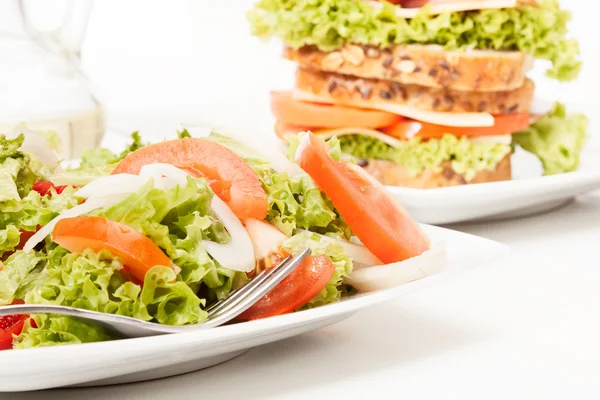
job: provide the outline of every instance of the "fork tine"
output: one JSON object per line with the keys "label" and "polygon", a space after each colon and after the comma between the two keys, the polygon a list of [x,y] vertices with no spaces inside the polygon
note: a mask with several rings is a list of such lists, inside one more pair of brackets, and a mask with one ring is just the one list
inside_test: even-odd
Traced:
{"label": "fork tine", "polygon": [[274,270],[278,268],[292,258],[289,256],[283,260],[274,268],[270,270],[264,270],[248,283],[242,287],[236,290],[228,297],[214,304],[206,310],[208,312],[208,316],[214,315],[237,299],[243,296],[248,292],[252,290],[264,282]]}
{"label": "fork tine", "polygon": [[289,275],[295,268],[299,266],[310,253],[310,249],[305,248],[292,259],[288,258],[271,270],[269,272],[265,279],[255,286],[253,290],[245,292],[246,296],[240,296],[231,302],[226,304],[218,313],[213,313],[211,318],[201,325],[207,327],[217,326],[229,321],[244,312],[259,300],[273,288]]}

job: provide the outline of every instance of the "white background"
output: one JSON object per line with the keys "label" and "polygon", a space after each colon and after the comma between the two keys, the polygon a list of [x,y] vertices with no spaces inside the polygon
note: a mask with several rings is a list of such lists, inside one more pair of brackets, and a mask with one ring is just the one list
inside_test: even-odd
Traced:
{"label": "white background", "polygon": [[[62,399],[95,398],[136,399],[163,398],[294,398],[446,398],[467,399],[600,398],[600,325],[598,321],[600,306],[600,266],[598,261],[600,237],[600,192],[583,197],[560,211],[530,218],[487,224],[466,224],[453,227],[510,244],[513,253],[500,265],[481,269],[391,303],[362,312],[344,323],[313,333],[255,349],[233,361],[208,370],[166,380],[101,389],[57,391],[10,396],[17,399],[50,398]],[[260,125],[268,113],[268,88],[291,86],[294,67],[278,59],[279,44],[261,45],[257,39],[248,36],[244,14],[251,0],[192,1],[130,1],[104,0],[96,4],[84,50],[84,65],[109,111],[111,126],[127,130],[140,128],[149,134],[164,135],[183,119],[234,124],[239,130]],[[567,102],[572,107],[597,118],[599,112],[600,64],[598,37],[597,1],[563,1],[564,5],[574,11],[573,33],[580,39],[585,67],[579,81],[564,86],[537,79],[539,94]],[[265,129],[254,134],[270,135]]]}

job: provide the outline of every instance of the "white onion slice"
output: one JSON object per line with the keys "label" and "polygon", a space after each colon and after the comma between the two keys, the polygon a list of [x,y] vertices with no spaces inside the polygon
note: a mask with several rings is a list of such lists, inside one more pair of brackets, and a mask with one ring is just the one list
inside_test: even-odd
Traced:
{"label": "white onion slice", "polygon": [[23,248],[25,252],[31,251],[36,245],[44,240],[47,235],[51,234],[56,224],[62,219],[76,217],[90,212],[100,208],[109,207],[123,200],[127,197],[127,194],[114,194],[114,195],[102,197],[97,197],[90,199],[84,203],[64,211],[35,233],[25,244]]}
{"label": "white onion slice", "polygon": [[443,269],[446,263],[446,255],[444,242],[435,238],[431,238],[431,245],[429,250],[418,256],[399,262],[377,266],[354,269],[352,273],[344,281],[360,291],[366,292],[386,289],[417,280],[436,273]]}
{"label": "white onion slice", "polygon": [[164,190],[168,190],[178,185],[184,187],[187,183],[187,179],[188,173],[170,164],[163,163],[147,164],[141,168],[139,176],[147,179],[152,178],[154,179],[155,187]]}
{"label": "white onion slice", "polygon": [[255,261],[265,258],[274,251],[278,250],[283,242],[287,239],[287,236],[274,226],[268,222],[251,218],[245,220],[245,228],[248,233],[253,245]]}
{"label": "white onion slice", "polygon": [[120,194],[130,194],[140,189],[149,179],[133,174],[116,174],[97,179],[84,186],[75,193],[76,196],[82,198],[90,198],[103,197]]}
{"label": "white onion slice", "polygon": [[209,254],[224,267],[237,271],[248,272],[255,268],[255,261],[253,245],[248,233],[238,218],[225,203],[218,196],[214,195],[211,204],[213,210],[232,238],[228,244],[220,244],[215,242],[204,240],[203,245]]}
{"label": "white onion slice", "polygon": [[128,174],[119,174],[103,177],[93,181],[77,191],[75,195],[82,198],[88,198],[103,197],[118,194],[130,194],[138,191],[151,177],[154,181],[154,186],[159,189],[168,190],[178,185],[185,186],[187,179],[187,173],[169,164],[164,164],[159,163],[146,165],[140,169],[140,175]]}
{"label": "white onion slice", "polygon": [[357,244],[340,239],[327,236],[304,230],[300,230],[298,231],[308,234],[317,234],[324,240],[333,243],[338,243],[343,247],[345,252],[352,260],[353,264],[353,268],[358,268],[369,267],[382,264],[383,263],[362,244]]}

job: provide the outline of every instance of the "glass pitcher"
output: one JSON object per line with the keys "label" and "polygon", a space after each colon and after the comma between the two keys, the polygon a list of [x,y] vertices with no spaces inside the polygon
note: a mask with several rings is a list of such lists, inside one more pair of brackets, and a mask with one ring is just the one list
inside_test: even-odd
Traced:
{"label": "glass pitcher", "polygon": [[80,69],[80,49],[86,30],[92,5],[91,0],[71,0],[67,2],[66,12],[60,28],[49,31],[38,30],[34,25],[31,12],[35,3],[29,4],[31,0],[0,0],[0,132],[10,132],[18,125],[24,123],[32,130],[51,130],[59,134],[62,143],[60,153],[61,158],[65,159],[78,157],[85,149],[95,147],[99,144],[104,132],[104,118],[100,104],[94,97],[87,80]]}

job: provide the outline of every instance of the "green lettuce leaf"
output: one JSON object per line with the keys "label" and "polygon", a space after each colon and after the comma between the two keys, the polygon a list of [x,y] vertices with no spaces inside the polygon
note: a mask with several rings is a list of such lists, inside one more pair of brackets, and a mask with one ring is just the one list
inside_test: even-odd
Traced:
{"label": "green lettuce leaf", "polygon": [[458,173],[462,174],[467,182],[474,178],[477,172],[488,169],[492,170],[505,157],[511,153],[511,146],[490,142],[477,142],[471,141],[464,137],[460,139],[453,135],[446,134],[440,139],[433,139],[425,141],[415,138],[402,143],[399,147],[393,147],[374,138],[360,135],[346,135],[339,138],[341,148],[343,152],[362,159],[374,159],[391,161],[403,165],[415,176],[427,169],[439,171],[443,162],[450,161],[453,169]]}
{"label": "green lettuce leaf", "polygon": [[21,299],[18,294],[20,287],[25,284],[30,273],[44,261],[43,257],[34,252],[30,252],[26,253],[22,251],[18,251],[13,254],[3,263],[3,267],[0,271],[0,305],[9,305],[16,299]]}
{"label": "green lettuce leaf", "polygon": [[441,45],[450,50],[486,49],[495,50],[517,50],[551,62],[553,67],[546,72],[549,77],[563,81],[577,78],[581,65],[577,40],[567,38],[567,24],[571,17],[569,12],[560,9],[558,0],[540,0],[538,6],[520,6],[516,8],[465,12],[447,13],[435,16],[427,14],[426,8],[415,18],[406,20],[395,15],[395,7],[387,2],[379,12],[362,0],[260,0],[252,11],[247,14],[252,26],[253,34],[263,38],[278,37],[287,45],[296,48],[308,45],[315,45],[323,51],[333,51],[348,43],[387,47],[393,44],[434,44]]}
{"label": "green lettuce leaf", "polygon": [[[47,255],[44,268],[29,285],[29,289],[25,295],[25,302],[32,304],[50,304],[65,305],[85,309],[128,316],[147,321],[154,321],[162,324],[175,325],[185,325],[204,321],[207,313],[200,308],[204,303],[185,283],[177,280],[174,269],[164,266],[155,266],[147,272],[142,286],[126,281],[121,273],[122,264],[108,252],[95,253],[89,250],[82,253],[70,253],[58,246]],[[16,347],[31,347],[67,343],[80,343],[110,339],[109,335],[98,325],[68,317],[34,315],[37,328],[28,325],[16,340]],[[27,265],[32,265],[37,260],[30,260]]]}
{"label": "green lettuce leaf", "polygon": [[142,140],[139,132],[136,131],[131,134],[132,143],[120,153],[115,153],[108,149],[104,148],[90,149],[85,151],[82,155],[80,168],[83,169],[93,168],[117,163],[131,153],[146,145]]}
{"label": "green lettuce leaf", "polygon": [[24,140],[24,134],[12,139],[8,139],[4,136],[0,136],[0,255],[13,250],[20,243],[20,230],[35,231],[38,225],[45,225],[61,211],[77,204],[77,200],[73,197],[73,188],[66,189],[64,193],[60,195],[53,191],[53,196],[41,196],[32,189],[34,182],[42,177],[37,171],[44,166],[33,156],[19,150]]}
{"label": "green lettuce leaf", "polygon": [[143,143],[138,131],[131,133],[132,142],[126,149],[119,153],[115,153],[108,149],[104,148],[88,149],[82,155],[81,161],[78,167],[69,169],[66,171],[52,176],[50,180],[58,185],[72,185],[80,187],[85,185],[98,178],[109,175],[120,161],[132,152],[148,144]]}
{"label": "green lettuce leaf", "polygon": [[179,139],[187,138],[191,138],[191,136],[187,129],[184,129],[180,131],[179,130],[177,134]]}
{"label": "green lettuce leaf", "polygon": [[568,114],[564,105],[559,103],[555,103],[551,112],[539,120],[528,129],[513,136],[513,143],[518,144],[524,149],[538,156],[543,165],[545,175],[551,175],[575,171],[580,165],[580,154],[586,142],[587,134],[588,119],[583,114]]}
{"label": "green lettuce leaf", "polygon": [[35,231],[38,226],[44,226],[63,211],[73,207],[78,204],[78,200],[75,196],[76,188],[69,187],[64,189],[62,193],[58,195],[52,188],[51,195],[42,196],[35,191],[32,191],[12,208],[9,210],[4,210],[0,214],[0,226],[3,227],[13,225],[20,229],[28,231]]}
{"label": "green lettuce leaf", "polygon": [[8,158],[23,158],[23,153],[19,150],[23,143],[25,138],[23,134],[21,134],[13,139],[7,139],[5,135],[0,135],[0,161],[4,161]]}
{"label": "green lettuce leaf", "polygon": [[92,169],[97,167],[104,166],[115,163],[119,161],[119,156],[115,153],[108,149],[104,148],[97,148],[95,149],[91,149],[85,150],[82,155],[80,164],[79,169]]}
{"label": "green lettuce leaf", "polygon": [[84,186],[97,179],[110,175],[116,166],[118,164],[107,164],[105,165],[101,165],[94,167],[71,169],[65,171],[59,174],[55,174],[49,178],[55,185],[70,185],[80,187]]}
{"label": "green lettuce leaf", "polygon": [[0,166],[0,205],[4,208],[13,208],[17,202],[19,202],[21,198],[17,186],[17,178],[22,166],[21,160],[13,158],[6,158]]}
{"label": "green lettuce leaf", "polygon": [[[511,150],[511,146],[487,142],[474,142],[464,138],[459,139],[453,135],[445,135],[440,139],[433,139],[426,141],[422,141],[416,138],[405,142],[400,147],[393,147],[374,138],[357,134],[331,138],[327,142],[331,150],[330,154],[335,159],[339,160],[348,155],[365,160],[374,159],[391,161],[403,165],[415,176],[427,169],[437,170],[444,161],[451,161],[455,171],[464,175],[467,181],[473,178],[477,172],[486,169],[493,169]],[[298,146],[302,137],[305,133],[301,132],[297,135],[291,135],[286,138],[288,145],[287,157],[293,161]]]}
{"label": "green lettuce leaf", "polygon": [[42,315],[35,315],[33,318],[36,328],[32,327],[30,319],[26,322],[22,332],[13,342],[13,348],[18,349],[73,344],[87,343],[115,339],[102,326],[88,321],[71,317]]}
{"label": "green lettuce leaf", "polygon": [[321,236],[317,234],[305,232],[301,232],[284,241],[281,247],[293,255],[298,254],[303,248],[307,247],[311,249],[311,255],[326,255],[332,262],[335,266],[335,270],[330,280],[326,286],[319,294],[308,303],[302,307],[303,309],[316,307],[337,301],[341,298],[343,286],[343,278],[348,276],[352,271],[352,262],[344,250],[341,244],[323,240]]}
{"label": "green lettuce leaf", "polygon": [[19,150],[24,141],[24,135],[22,134],[13,139],[6,139],[6,135],[0,135],[0,210],[13,209],[21,198],[27,195],[31,190],[35,181],[41,177],[34,167],[41,163],[33,158],[35,157]]}
{"label": "green lettuce leaf", "polygon": [[189,176],[186,187],[176,187],[167,191],[154,188],[151,181],[137,192],[129,196],[123,201],[99,213],[100,216],[125,224],[147,236],[166,253],[181,270],[179,275],[180,279],[195,290],[204,289],[203,296],[210,301],[226,297],[239,278],[235,272],[222,266],[208,255],[202,244],[202,240],[208,240],[220,243],[228,243],[231,238],[212,210],[210,205],[213,193],[204,179],[194,179]]}
{"label": "green lettuce leaf", "polygon": [[[20,242],[21,233],[18,228],[14,225],[9,225],[4,228],[0,230],[0,256],[7,252],[13,251],[17,246]],[[0,273],[1,276],[1,270]]]}
{"label": "green lettuce leaf", "polygon": [[291,236],[295,229],[300,228],[321,233],[333,233],[346,238],[351,237],[351,231],[327,197],[307,174],[292,176],[286,173],[280,173],[274,170],[270,163],[264,160],[261,156],[251,149],[235,140],[212,132],[208,138],[232,150],[246,161],[256,172],[267,195],[269,208],[267,218],[272,223],[286,235]]}
{"label": "green lettuce leaf", "polygon": [[1,207],[0,218],[0,255],[14,250],[20,241],[21,231],[35,232],[38,226],[43,226],[47,224],[64,210],[71,208],[78,204],[78,200],[74,195],[75,189],[70,187],[63,190],[62,194],[57,194],[52,188],[51,195],[43,196],[39,195],[36,191],[30,191],[28,195],[21,200],[15,201],[8,206],[6,203]]}

